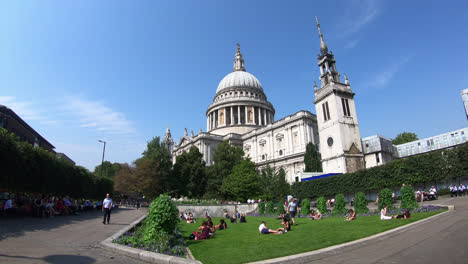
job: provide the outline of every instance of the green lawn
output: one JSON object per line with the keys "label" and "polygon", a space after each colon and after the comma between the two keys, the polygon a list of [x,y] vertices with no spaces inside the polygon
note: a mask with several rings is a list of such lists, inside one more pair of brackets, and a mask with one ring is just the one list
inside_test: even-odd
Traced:
{"label": "green lawn", "polygon": [[[267,226],[272,229],[281,228],[280,221],[269,217],[247,217],[247,223],[228,224],[228,230],[218,230],[213,238],[207,240],[197,241],[188,240],[189,235],[199,227],[203,219],[199,219],[196,224],[188,224],[180,222],[179,227],[183,235],[187,240],[189,248],[196,259],[205,263],[242,263],[262,260],[306,252],[339,244],[359,239],[394,228],[437,214],[444,211],[437,211],[418,213],[413,214],[409,220],[397,219],[382,221],[379,216],[371,216],[359,217],[351,222],[344,221],[342,217],[331,217],[316,221],[311,221],[307,219],[296,219],[298,226],[292,226],[292,231],[281,235],[264,235],[259,233],[258,227],[262,221],[266,221]],[[218,224],[220,218],[214,218],[213,223]]]}

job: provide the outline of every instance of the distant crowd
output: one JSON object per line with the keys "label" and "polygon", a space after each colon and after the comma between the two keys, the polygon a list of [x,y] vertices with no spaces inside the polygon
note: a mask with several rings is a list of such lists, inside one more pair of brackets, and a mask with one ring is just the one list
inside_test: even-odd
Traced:
{"label": "distant crowd", "polygon": [[10,194],[4,195],[2,199],[0,199],[0,215],[12,216],[15,215],[22,215],[38,217],[50,217],[72,215],[78,215],[79,212],[85,212],[93,210],[102,210],[102,201],[97,201],[93,203],[91,200],[83,199],[80,200],[72,199],[68,196],[60,197],[61,196],[43,195],[33,195],[29,196],[24,194],[19,193],[17,194]]}

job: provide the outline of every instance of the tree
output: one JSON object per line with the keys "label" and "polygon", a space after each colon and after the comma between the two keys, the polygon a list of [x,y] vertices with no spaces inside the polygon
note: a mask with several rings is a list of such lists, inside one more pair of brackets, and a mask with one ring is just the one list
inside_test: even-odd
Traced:
{"label": "tree", "polygon": [[312,142],[309,142],[306,147],[306,152],[304,158],[305,168],[304,172],[322,172],[322,167],[320,154],[317,152],[316,147]]}
{"label": "tree", "polygon": [[333,215],[337,215],[344,214],[346,211],[345,204],[346,206],[345,198],[343,194],[337,194],[335,198],[335,204],[332,213]]}
{"label": "tree", "polygon": [[157,166],[159,171],[155,173],[158,174],[160,179],[160,190],[163,192],[169,192],[171,188],[170,188],[174,183],[174,179],[175,178],[171,177],[172,171],[172,165],[171,156],[168,150],[162,145],[160,141],[160,137],[155,137],[147,143],[147,147],[143,153],[142,152],[143,157],[141,158],[150,160],[158,164]]}
{"label": "tree", "polygon": [[260,189],[259,178],[255,169],[255,164],[249,160],[241,160],[239,164],[235,165],[233,169],[231,174],[223,180],[222,188],[222,192],[226,194],[227,198],[236,200],[244,202],[250,197],[255,197],[260,193]]}
{"label": "tree", "polygon": [[[103,163],[95,167],[94,172],[95,175],[97,176],[101,176],[111,178],[113,179],[118,171],[120,170],[121,164],[119,163],[112,163],[108,161],[104,161]],[[101,171],[102,169],[102,173],[101,175]]]}
{"label": "tree", "polygon": [[185,195],[194,198],[200,198],[204,195],[205,191],[206,183],[207,179],[206,178],[205,163],[203,159],[203,155],[199,152],[198,147],[192,146],[189,151],[177,157],[176,163],[174,165],[173,176],[177,181],[177,185],[173,186],[171,189],[177,196],[181,195]]}
{"label": "tree", "polygon": [[418,207],[417,201],[416,201],[414,189],[409,185],[405,185],[405,186],[401,188],[401,208],[404,209],[414,209]]}
{"label": "tree", "polygon": [[161,184],[162,179],[161,174],[161,170],[160,163],[146,158],[141,158],[135,161],[136,167],[135,175],[136,183],[136,191],[151,200],[159,196],[163,192]]}
{"label": "tree", "polygon": [[382,189],[379,195],[379,200],[378,205],[379,209],[382,209],[386,205],[389,210],[392,209],[393,205],[392,191],[390,189],[386,188],[385,188],[383,189]]}
{"label": "tree", "polygon": [[270,200],[279,201],[283,200],[290,191],[290,186],[285,178],[286,176],[284,169],[280,169],[275,171],[276,170],[268,165],[262,169],[259,174],[261,189],[262,194],[264,199]]}
{"label": "tree", "polygon": [[137,192],[137,186],[138,182],[136,176],[136,168],[130,166],[129,164],[125,163],[126,164],[122,164],[120,169],[116,174],[114,180],[114,187],[115,191],[125,195],[129,195],[133,194]]}
{"label": "tree", "polygon": [[405,132],[398,134],[395,139],[392,140],[392,142],[395,146],[396,145],[402,144],[410,142],[417,140],[418,140],[418,136],[414,133],[408,132]]}
{"label": "tree", "polygon": [[244,153],[242,149],[238,147],[231,146],[226,140],[217,146],[213,154],[213,158],[214,164],[207,169],[206,174],[208,179],[207,184],[207,193],[209,197],[226,198],[226,194],[223,192],[221,187],[225,178],[232,173],[234,166],[240,163],[241,160],[243,160]]}
{"label": "tree", "polygon": [[354,209],[357,214],[360,214],[367,213],[369,210],[367,206],[367,200],[363,192],[358,192],[357,194],[356,192],[354,203],[353,202]]}

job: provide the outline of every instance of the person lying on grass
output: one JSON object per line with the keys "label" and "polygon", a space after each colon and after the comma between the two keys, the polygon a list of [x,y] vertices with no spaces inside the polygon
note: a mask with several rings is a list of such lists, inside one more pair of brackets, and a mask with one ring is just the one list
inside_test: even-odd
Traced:
{"label": "person lying on grass", "polygon": [[227,229],[227,225],[223,219],[220,219],[220,224],[215,226],[215,230],[216,229],[222,230]]}
{"label": "person lying on grass", "polygon": [[395,219],[406,219],[410,218],[411,215],[409,209],[407,209],[406,208],[405,213],[393,216],[391,216]]}
{"label": "person lying on grass", "polygon": [[356,212],[354,210],[350,209],[348,212],[348,215],[347,215],[345,220],[347,221],[351,221],[356,219]]}
{"label": "person lying on grass", "polygon": [[276,235],[283,234],[285,229],[283,228],[279,228],[275,230],[269,229],[264,221],[262,221],[261,225],[259,227],[259,232],[262,234],[268,234],[270,233]]}
{"label": "person lying on grass", "polygon": [[203,221],[202,224],[197,230],[201,230],[201,232],[196,231],[191,234],[193,234],[195,238],[193,239],[197,240],[201,240],[208,239],[210,238],[210,228],[208,227],[208,223],[207,221]]}

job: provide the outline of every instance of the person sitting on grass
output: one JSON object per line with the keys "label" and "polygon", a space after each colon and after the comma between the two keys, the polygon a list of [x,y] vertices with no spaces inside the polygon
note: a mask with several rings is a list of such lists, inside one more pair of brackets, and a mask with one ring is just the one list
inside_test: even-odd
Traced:
{"label": "person sitting on grass", "polygon": [[207,221],[203,221],[202,224],[197,230],[201,230],[201,232],[196,231],[191,234],[193,234],[195,238],[193,239],[197,240],[201,240],[208,239],[210,238],[210,228],[208,227],[208,223]]}
{"label": "person sitting on grass", "polygon": [[322,217],[322,215],[318,209],[315,213],[312,209],[311,211],[311,215],[310,213],[311,219],[309,220],[320,220]]}
{"label": "person sitting on grass", "polygon": [[347,215],[345,220],[347,221],[351,221],[356,219],[356,212],[354,210],[350,209],[348,212],[348,215]]}
{"label": "person sitting on grass", "polygon": [[285,215],[284,211],[283,213],[282,211],[278,217],[276,218],[281,220],[282,219],[284,219]]}
{"label": "person sitting on grass", "polygon": [[246,221],[245,214],[241,214],[240,219],[240,223],[246,223]]}
{"label": "person sitting on grass", "polygon": [[220,219],[220,224],[215,226],[215,230],[216,229],[222,230],[227,229],[227,225],[224,220],[225,219]]}
{"label": "person sitting on grass", "polygon": [[291,225],[289,219],[283,219],[281,225],[283,225],[285,230],[283,231],[286,232],[291,231]]}
{"label": "person sitting on grass", "polygon": [[387,207],[385,204],[381,211],[381,220],[389,220],[394,218],[392,216],[388,216],[386,215],[387,213]]}
{"label": "person sitting on grass", "polygon": [[406,209],[404,213],[402,214],[396,215],[392,217],[395,219],[406,219],[410,218],[411,215],[409,209]]}
{"label": "person sitting on grass", "polygon": [[231,223],[237,223],[237,221],[236,214],[233,214],[230,219]]}
{"label": "person sitting on grass", "polygon": [[193,220],[192,215],[193,214],[189,213],[186,218],[186,223],[195,223],[194,218]]}
{"label": "person sitting on grass", "polygon": [[275,230],[269,229],[264,221],[262,221],[261,225],[259,227],[259,232],[262,234],[270,234],[270,233],[275,235],[279,235],[284,233],[284,228],[279,228]]}

